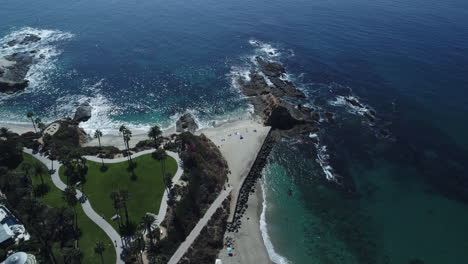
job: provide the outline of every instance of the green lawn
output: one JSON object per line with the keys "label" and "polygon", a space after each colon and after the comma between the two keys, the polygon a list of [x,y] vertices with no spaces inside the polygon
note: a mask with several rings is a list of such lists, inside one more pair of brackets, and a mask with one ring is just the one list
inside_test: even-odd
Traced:
{"label": "green lawn", "polygon": [[[100,264],[100,257],[94,253],[94,247],[97,241],[102,241],[106,245],[106,249],[104,253],[104,259],[106,263],[115,263],[116,260],[115,255],[115,251],[113,243],[105,233],[86,216],[82,209],[81,205],[77,206],[78,220],[78,225],[82,234],[79,240],[79,244],[84,256],[83,263]],[[44,182],[50,186],[50,191],[43,197],[38,199],[49,206],[58,208],[67,206],[62,197],[62,193],[53,183],[48,173],[44,177]],[[32,156],[28,154],[23,154],[24,158],[23,163],[32,163],[30,164],[38,163],[42,164]],[[34,185],[40,184],[41,182],[40,178],[32,176],[32,180]],[[20,166],[17,168],[21,168],[21,164]]]}
{"label": "green lawn", "polygon": [[[164,186],[161,169],[161,163],[153,159],[150,153],[132,160],[138,164],[135,173],[137,176],[137,180],[131,180],[131,173],[127,171],[128,163],[124,162],[112,164],[106,164],[109,169],[105,172],[100,172],[101,163],[87,161],[88,168],[87,181],[84,187],[84,192],[90,201],[94,209],[105,219],[112,224],[114,228],[118,231],[118,224],[110,220],[115,213],[110,195],[112,191],[122,189],[128,190],[129,194],[129,201],[126,203],[129,211],[129,218],[136,223],[140,222],[142,218],[147,212],[158,213],[164,190]],[[177,162],[173,158],[168,156],[166,160],[166,173],[171,173],[172,176],[177,172]],[[66,182],[63,165],[60,169],[60,176],[64,182]],[[122,211],[122,217],[124,217],[123,209]]]}

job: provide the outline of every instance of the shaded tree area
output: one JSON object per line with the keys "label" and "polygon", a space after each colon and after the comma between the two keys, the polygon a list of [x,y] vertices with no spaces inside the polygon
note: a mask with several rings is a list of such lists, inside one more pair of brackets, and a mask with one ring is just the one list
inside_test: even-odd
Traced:
{"label": "shaded tree area", "polygon": [[63,121],[60,126],[57,132],[52,136],[48,135],[44,135],[43,139],[44,143],[43,147],[41,151],[59,157],[70,155],[70,153],[74,151],[79,148],[80,140],[80,134],[76,125],[72,124],[68,124],[67,122]]}
{"label": "shaded tree area", "polygon": [[0,140],[0,166],[5,167],[9,169],[13,169],[17,167],[23,160],[22,151],[22,145],[19,138],[12,133],[7,130],[2,131],[2,136]]}
{"label": "shaded tree area", "polygon": [[36,198],[31,178],[34,177],[34,169],[30,166],[22,166],[19,169],[19,153],[22,161],[22,153],[18,152],[22,147],[17,137],[13,137],[1,139],[0,145],[9,146],[2,149],[2,157],[16,157],[15,159],[10,159],[0,167],[0,188],[3,194],[1,200],[25,227],[31,236],[30,240],[21,242],[0,250],[0,259],[4,259],[9,250],[25,251],[34,254],[40,263],[57,263],[57,259],[62,259],[61,249],[73,248],[74,241],[79,236],[79,232],[76,232],[73,226],[73,214],[71,210],[66,208],[52,208],[45,205]]}

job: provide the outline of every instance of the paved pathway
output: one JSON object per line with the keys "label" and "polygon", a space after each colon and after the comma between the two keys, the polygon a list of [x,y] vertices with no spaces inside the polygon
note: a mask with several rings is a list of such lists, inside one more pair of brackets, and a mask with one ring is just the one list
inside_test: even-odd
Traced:
{"label": "paved pathway", "polygon": [[[82,205],[83,210],[87,216],[103,230],[111,240],[111,241],[117,245],[115,248],[116,256],[116,264],[124,264],[120,257],[123,248],[121,238],[117,231],[104,219],[98,214],[94,211],[88,199]],[[51,176],[53,182],[56,187],[63,191],[66,189],[67,185],[60,180],[59,173],[59,169],[61,165],[57,162],[53,162],[58,165],[54,168],[55,172]],[[24,149],[24,152],[30,154],[43,163],[49,170],[52,169],[52,161],[46,157],[39,154],[33,154],[32,149]],[[77,198],[80,198],[83,194],[77,189]]]}
{"label": "paved pathway", "polygon": [[184,241],[179,247],[169,261],[168,264],[177,264],[198,236],[205,225],[206,225],[213,215],[230,193],[232,189],[231,186],[225,190],[224,189],[212,204],[207,211]]}

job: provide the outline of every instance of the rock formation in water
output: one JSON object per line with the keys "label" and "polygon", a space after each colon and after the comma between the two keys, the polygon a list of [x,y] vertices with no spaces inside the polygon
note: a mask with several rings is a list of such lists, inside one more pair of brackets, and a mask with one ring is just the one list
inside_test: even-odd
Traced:
{"label": "rock formation in water", "polygon": [[0,58],[0,92],[9,94],[17,92],[22,90],[28,86],[29,81],[25,79],[28,72],[30,68],[35,61],[33,54],[29,53],[17,53]]}
{"label": "rock formation in water", "polygon": [[198,128],[198,126],[195,119],[194,118],[190,113],[186,113],[179,118],[176,123],[176,132],[189,132],[194,133]]}
{"label": "rock formation in water", "polygon": [[288,132],[301,133],[316,131],[316,125],[320,118],[319,113],[310,108],[292,103],[290,99],[294,100],[306,98],[303,92],[297,89],[292,82],[285,80],[286,71],[281,64],[274,62],[268,61],[260,57],[255,57],[261,72],[250,72],[250,80],[246,81],[241,80],[242,88],[245,95],[249,97],[249,101],[253,104],[255,113],[261,117],[266,125],[270,126],[274,129],[281,130],[285,136]]}
{"label": "rock formation in water", "polygon": [[[24,89],[28,86],[29,82],[26,78],[28,72],[32,65],[38,61],[35,57],[37,51],[31,50],[33,51],[26,52],[14,53],[0,58],[0,93],[6,93],[11,94],[20,91]],[[3,48],[11,47],[17,45],[28,45],[36,42],[41,40],[41,38],[35,35],[29,34],[19,39],[12,40],[7,43]]]}
{"label": "rock formation in water", "polygon": [[92,114],[92,106],[90,105],[88,101],[87,101],[83,103],[76,109],[76,111],[73,120],[77,122],[85,122],[91,118]]}
{"label": "rock formation in water", "polygon": [[33,34],[26,34],[22,39],[18,39],[12,40],[7,43],[7,46],[11,47],[17,45],[27,45],[40,41],[41,39],[40,37]]}

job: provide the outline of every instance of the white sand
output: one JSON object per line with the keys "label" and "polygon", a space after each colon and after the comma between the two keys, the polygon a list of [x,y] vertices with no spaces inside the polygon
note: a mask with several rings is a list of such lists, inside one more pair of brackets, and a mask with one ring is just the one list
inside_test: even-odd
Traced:
{"label": "white sand", "polygon": [[[102,146],[114,146],[120,149],[125,149],[125,147],[122,136],[118,135],[118,131],[115,131],[115,134],[113,135],[104,134],[101,138],[101,142]],[[150,139],[147,135],[148,131],[138,130],[134,130],[131,138],[129,142],[130,148],[133,148],[140,141]],[[89,134],[89,140],[82,146],[98,146],[98,139],[93,138],[93,134]],[[168,136],[175,133],[175,127],[167,130],[162,131],[164,136]]]}
{"label": "white sand", "polygon": [[34,132],[34,127],[33,129],[32,123],[20,123],[16,124],[12,123],[1,123],[0,121],[0,127],[5,127],[9,129],[11,131],[16,133],[21,134],[31,131]]}
{"label": "white sand", "polygon": [[[230,209],[231,214],[228,221],[231,221],[237,200],[240,187],[248,174],[265,139],[270,129],[253,120],[239,120],[233,122],[224,124],[219,127],[204,129],[196,133],[198,134],[203,133],[219,147],[221,152],[228,164],[231,172],[228,176],[229,180],[229,184],[233,187]],[[230,237],[234,238],[234,250],[235,256],[228,257],[226,247],[220,252],[219,257],[223,262],[228,264],[233,263],[240,264],[253,263],[266,264],[271,262],[264,244],[260,229],[260,216],[262,209],[262,195],[261,191],[256,191],[254,195],[250,195],[248,202],[248,207],[242,219],[242,224],[238,233],[226,233],[224,237]],[[239,139],[242,135],[243,139]]]}
{"label": "white sand", "polygon": [[257,154],[261,147],[271,127],[266,127],[259,123],[253,120],[239,120],[233,122],[227,123],[215,128],[209,128],[198,131],[197,134],[203,133],[219,147],[222,154],[227,162],[231,172],[228,176],[229,180],[229,184],[233,187],[231,203],[231,214],[228,220],[231,222],[237,199],[240,188],[256,158]]}
{"label": "white sand", "polygon": [[268,264],[272,263],[269,257],[266,249],[264,243],[259,226],[260,226],[260,216],[262,212],[262,205],[263,201],[262,192],[258,182],[257,184],[255,192],[249,196],[248,203],[248,207],[245,213],[241,219],[242,223],[241,227],[237,233],[226,233],[224,237],[229,237],[233,239],[234,243],[232,247],[234,253],[232,257],[228,256],[226,247],[220,252],[218,257],[222,260],[223,264],[240,264],[249,263]]}

